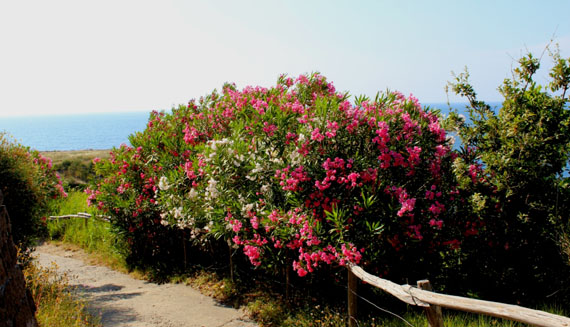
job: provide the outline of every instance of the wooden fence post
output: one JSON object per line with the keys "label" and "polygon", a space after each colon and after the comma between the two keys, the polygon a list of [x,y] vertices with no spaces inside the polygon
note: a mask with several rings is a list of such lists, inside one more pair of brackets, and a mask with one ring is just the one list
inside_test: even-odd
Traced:
{"label": "wooden fence post", "polygon": [[348,327],[357,327],[357,294],[356,296],[357,288],[357,278],[351,270],[349,266],[347,269],[348,273]]}
{"label": "wooden fence post", "polygon": [[[424,309],[428,319],[429,327],[444,327],[443,317],[442,314],[442,310],[440,306],[432,305]],[[421,280],[417,282],[418,288],[423,290],[432,291],[432,287],[429,280]]]}

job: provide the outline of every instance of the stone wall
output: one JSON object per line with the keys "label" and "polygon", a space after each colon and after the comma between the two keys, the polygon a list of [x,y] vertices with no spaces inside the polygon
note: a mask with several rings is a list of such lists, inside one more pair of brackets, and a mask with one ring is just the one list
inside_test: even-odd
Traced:
{"label": "stone wall", "polygon": [[10,218],[7,210],[3,203],[3,197],[0,190],[0,327],[37,327],[38,325],[34,315],[35,311],[35,305],[29,291],[27,291],[25,284],[24,276],[17,262],[17,251],[12,239],[11,234]]}

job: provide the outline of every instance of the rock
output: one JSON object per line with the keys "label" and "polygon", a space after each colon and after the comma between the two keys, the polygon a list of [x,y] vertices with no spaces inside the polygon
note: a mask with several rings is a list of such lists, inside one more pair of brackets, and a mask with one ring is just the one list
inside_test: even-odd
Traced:
{"label": "rock", "polygon": [[[17,262],[17,252],[16,247],[11,236],[11,230],[10,219],[7,210],[0,202],[0,327],[38,327],[35,312],[36,308],[31,294],[26,288],[23,272]],[[3,198],[0,190],[0,201]]]}

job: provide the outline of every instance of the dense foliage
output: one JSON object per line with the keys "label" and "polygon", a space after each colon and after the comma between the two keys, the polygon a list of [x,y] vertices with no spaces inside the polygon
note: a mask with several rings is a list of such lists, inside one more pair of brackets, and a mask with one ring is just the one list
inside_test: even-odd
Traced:
{"label": "dense foliage", "polygon": [[[470,99],[470,124],[453,114],[444,123],[437,112],[421,106],[416,98],[395,92],[380,93],[373,99],[362,96],[349,101],[349,95],[340,93],[320,74],[302,75],[295,79],[282,75],[274,87],[247,87],[240,91],[231,83],[201,99],[164,113],[152,112],[146,129],[129,137],[131,145],[113,149],[110,160],[95,160],[100,182],[87,190],[90,203],[111,214],[113,228],[125,240],[127,262],[134,266],[150,267],[160,274],[182,263],[230,259],[237,252],[256,269],[275,275],[292,268],[301,277],[330,273],[330,268],[357,262],[373,273],[402,283],[428,277],[441,290],[514,300],[528,299],[529,294],[539,301],[568,285],[562,277],[568,270],[561,256],[559,239],[568,240],[568,180],[562,169],[567,166],[570,136],[566,92],[568,85],[567,61],[556,55],[550,94],[531,79],[539,64],[532,56],[523,58],[513,80],[507,80],[500,89],[506,100],[498,113],[478,100],[465,75],[459,75],[452,89]],[[458,150],[452,150],[452,140],[443,127],[456,132],[463,142]]]}
{"label": "dense foliage", "polygon": [[[132,263],[158,265],[165,260],[176,260],[181,237],[186,237],[193,247],[204,251],[228,242],[241,250],[252,264],[268,271],[281,271],[282,267],[291,266],[301,277],[324,265],[343,265],[349,262],[359,263],[378,274],[402,280],[427,277],[446,278],[459,262],[458,250],[465,235],[477,235],[478,217],[469,215],[470,207],[462,204],[464,197],[453,173],[454,154],[436,113],[423,109],[415,98],[392,92],[377,95],[374,100],[360,96],[353,104],[320,74],[308,76],[302,75],[295,80],[282,76],[274,88],[248,87],[240,91],[232,85],[225,85],[221,94],[214,92],[201,100],[173,110],[171,114],[152,113],[146,130],[130,137],[131,144],[114,150],[110,161],[99,161],[96,168],[105,178],[96,188],[88,190],[91,202],[112,214],[114,225],[131,246],[128,255]],[[474,164],[465,173],[477,180],[479,168]]]}
{"label": "dense foliage", "polygon": [[[476,191],[481,201],[481,212],[487,225],[477,242],[466,249],[469,259],[464,263],[465,273],[477,280],[484,280],[486,285],[478,286],[507,294],[514,291],[513,296],[518,299],[528,297],[545,300],[547,296],[558,293],[568,287],[568,267],[561,256],[561,252],[568,251],[568,244],[560,244],[560,238],[567,240],[570,198],[568,167],[570,155],[570,111],[568,105],[567,91],[570,81],[570,71],[568,61],[555,52],[553,56],[554,66],[550,73],[552,79],[547,88],[539,85],[532,79],[539,68],[539,60],[530,54],[519,60],[519,67],[513,70],[513,79],[506,79],[499,89],[504,98],[502,106],[497,112],[488,105],[477,100],[475,91],[469,83],[467,73],[459,75],[451,85],[454,92],[466,97],[470,104],[469,110],[470,124],[457,120],[457,114],[451,116],[458,124],[460,137],[470,160],[482,163],[484,180]],[[519,286],[513,289],[512,284]]]}
{"label": "dense foliage", "polygon": [[42,216],[46,214],[50,204],[50,200],[66,195],[59,177],[52,168],[50,160],[42,156],[39,152],[31,150],[13,141],[4,134],[0,134],[0,189],[4,196],[3,204],[7,207],[11,218],[12,234],[15,243],[24,252],[29,248],[40,234],[42,229]]}

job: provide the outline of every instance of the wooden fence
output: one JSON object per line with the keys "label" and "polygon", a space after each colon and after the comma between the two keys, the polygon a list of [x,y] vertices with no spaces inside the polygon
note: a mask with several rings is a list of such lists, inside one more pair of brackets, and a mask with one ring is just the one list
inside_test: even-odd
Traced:
{"label": "wooden fence", "polygon": [[80,213],[58,216],[50,216],[49,215],[48,220],[57,220],[75,218],[81,218],[85,219],[85,223],[87,223],[87,220],[91,218],[95,218],[104,221],[109,222],[111,217],[110,216],[98,215],[93,216],[89,213],[79,212]]}
{"label": "wooden fence", "polygon": [[356,283],[352,282],[356,277],[369,284],[379,288],[408,304],[425,308],[430,327],[444,327],[441,311],[441,307],[496,317],[542,327],[570,326],[570,318],[541,311],[513,305],[436,293],[431,291],[431,287],[428,280],[418,281],[418,287],[397,284],[370,274],[357,265],[348,265],[349,275],[349,326],[356,326],[356,322],[353,318],[356,314],[356,298],[355,291]]}

